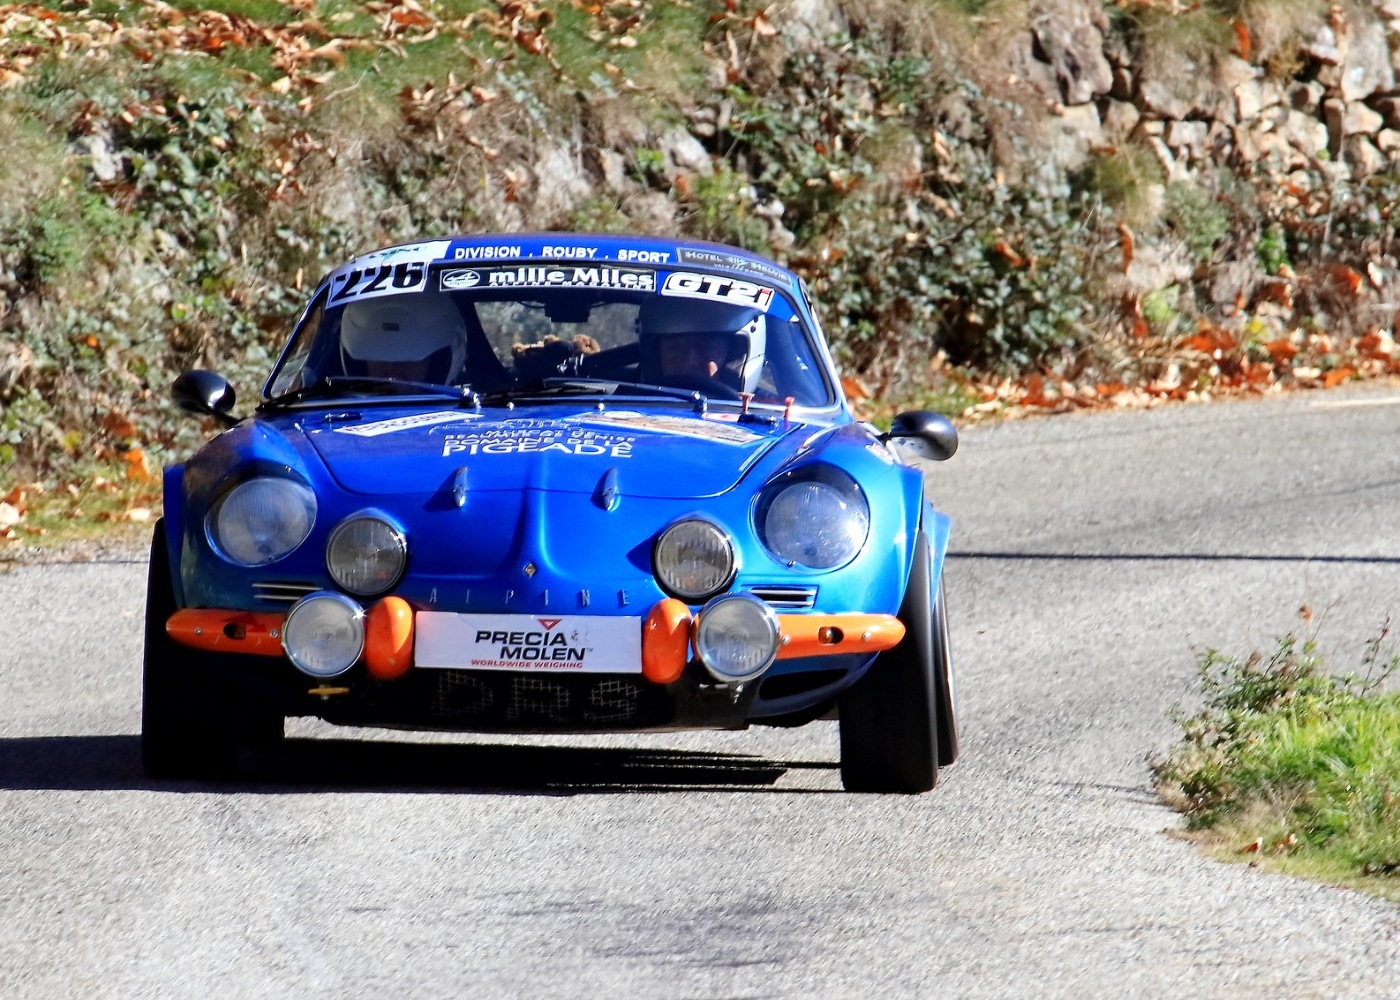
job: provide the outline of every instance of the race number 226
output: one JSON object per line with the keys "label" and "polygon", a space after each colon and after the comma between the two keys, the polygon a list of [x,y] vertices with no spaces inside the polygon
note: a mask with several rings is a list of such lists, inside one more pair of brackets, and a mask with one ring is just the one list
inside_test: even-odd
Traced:
{"label": "race number 226", "polygon": [[420,261],[408,261],[392,265],[386,264],[360,269],[354,269],[335,279],[337,286],[329,297],[332,303],[352,298],[359,298],[394,292],[410,291],[422,287],[425,278],[426,264]]}

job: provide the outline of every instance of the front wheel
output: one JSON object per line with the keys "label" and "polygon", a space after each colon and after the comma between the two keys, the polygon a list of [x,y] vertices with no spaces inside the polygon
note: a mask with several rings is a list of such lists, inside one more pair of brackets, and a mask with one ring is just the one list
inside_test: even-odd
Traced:
{"label": "front wheel", "polygon": [[[935,604],[927,537],[921,531],[915,545],[908,587],[898,616],[907,631],[900,644],[880,655],[863,677],[840,697],[839,705],[842,783],[847,790],[866,792],[894,792],[915,794],[931,790],[936,784],[941,755],[939,721],[938,649],[946,650],[946,630],[935,626]],[[951,753],[956,756],[955,735]]]}
{"label": "front wheel", "polygon": [[239,745],[236,720],[230,697],[207,664],[200,662],[191,651],[170,639],[164,626],[176,608],[162,520],[157,522],[152,542],[146,603],[142,703],[142,757],[144,770],[154,778],[170,779],[227,777],[236,770]]}

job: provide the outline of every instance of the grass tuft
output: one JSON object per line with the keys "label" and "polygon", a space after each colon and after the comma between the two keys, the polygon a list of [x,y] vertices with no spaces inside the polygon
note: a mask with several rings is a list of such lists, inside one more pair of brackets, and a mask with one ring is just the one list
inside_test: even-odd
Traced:
{"label": "grass tuft", "polygon": [[1255,652],[1243,660],[1210,649],[1197,660],[1204,706],[1191,715],[1175,712],[1183,740],[1152,765],[1163,800],[1185,814],[1188,832],[1218,855],[1400,899],[1400,694],[1387,687],[1400,665],[1400,655],[1387,647],[1388,621],[1368,643],[1359,674],[1330,675],[1311,641],[1289,635],[1279,638],[1271,654]]}

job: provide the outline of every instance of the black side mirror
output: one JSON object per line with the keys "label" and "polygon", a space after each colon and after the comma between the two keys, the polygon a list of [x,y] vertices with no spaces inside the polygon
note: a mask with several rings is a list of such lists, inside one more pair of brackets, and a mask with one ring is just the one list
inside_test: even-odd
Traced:
{"label": "black side mirror", "polygon": [[893,418],[890,431],[881,438],[916,458],[934,461],[943,461],[952,457],[958,449],[958,433],[952,422],[942,414],[930,411],[917,410],[902,413]]}
{"label": "black side mirror", "polygon": [[181,374],[171,386],[171,398],[184,411],[204,415],[211,415],[217,418],[226,426],[233,426],[239,421],[229,413],[237,400],[234,389],[223,376],[209,370],[193,370]]}

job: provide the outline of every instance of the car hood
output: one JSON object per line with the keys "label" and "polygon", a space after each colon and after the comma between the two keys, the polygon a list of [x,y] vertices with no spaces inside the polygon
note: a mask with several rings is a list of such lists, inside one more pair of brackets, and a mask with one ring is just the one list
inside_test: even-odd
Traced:
{"label": "car hood", "polygon": [[588,409],[538,405],[503,412],[375,410],[326,414],[298,420],[299,427],[338,483],[349,492],[374,495],[424,494],[450,488],[464,470],[470,490],[536,490],[592,494],[611,486],[627,495],[658,498],[699,498],[727,492],[776,442],[805,426],[795,422],[740,422],[736,413],[698,414],[681,410]]}

